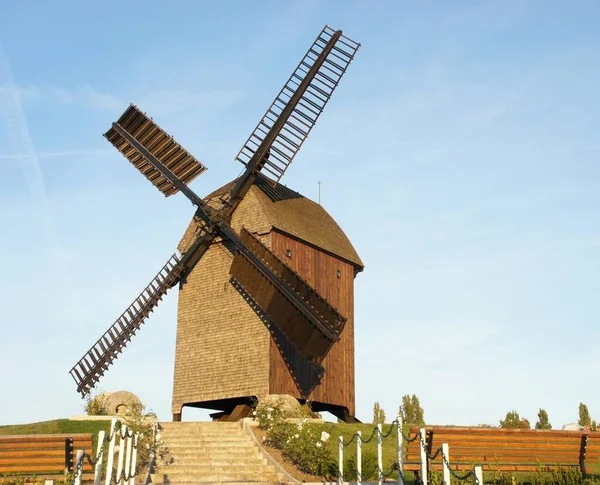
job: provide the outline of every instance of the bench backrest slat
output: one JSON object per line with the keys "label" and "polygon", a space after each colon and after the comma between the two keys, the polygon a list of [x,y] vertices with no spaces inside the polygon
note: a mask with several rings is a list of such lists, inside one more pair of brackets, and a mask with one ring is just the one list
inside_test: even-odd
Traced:
{"label": "bench backrest slat", "polygon": [[[93,435],[78,433],[76,434],[29,435],[0,435],[0,476],[16,474],[56,474],[64,472],[65,462],[65,438],[73,438],[74,456],[77,449],[83,449],[92,456]],[[84,466],[84,472],[93,470],[86,460]]]}
{"label": "bench backrest slat", "polygon": [[[553,466],[559,464],[563,466],[580,466],[582,437],[587,434],[587,443],[584,463],[596,463],[600,457],[600,432],[519,429],[440,427],[425,426],[426,431],[433,434],[431,449],[435,452],[444,442],[449,444],[449,461],[453,469],[468,469],[474,464],[483,464],[487,469],[526,470],[539,469],[540,465]],[[420,458],[420,445],[418,440],[405,446],[407,464],[418,462]],[[441,461],[438,457],[437,462],[430,463],[433,469],[441,469]],[[411,437],[420,429],[417,425],[410,428]]]}

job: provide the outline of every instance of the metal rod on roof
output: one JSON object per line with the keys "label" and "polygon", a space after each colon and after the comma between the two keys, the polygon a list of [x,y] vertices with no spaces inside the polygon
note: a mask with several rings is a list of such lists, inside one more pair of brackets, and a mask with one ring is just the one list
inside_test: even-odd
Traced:
{"label": "metal rod on roof", "polygon": [[321,186],[322,182],[320,181],[317,182],[318,186],[318,202],[320,206],[321,204]]}

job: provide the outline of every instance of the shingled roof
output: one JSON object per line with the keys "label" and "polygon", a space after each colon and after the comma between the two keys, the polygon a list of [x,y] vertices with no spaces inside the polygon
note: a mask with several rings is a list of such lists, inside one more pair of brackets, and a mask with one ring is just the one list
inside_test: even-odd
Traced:
{"label": "shingled roof", "polygon": [[[258,178],[235,211],[232,218],[231,225],[237,232],[243,224],[248,230],[264,235],[274,229],[287,234],[334,255],[354,265],[361,272],[364,265],[350,241],[340,227],[321,205],[284,186],[280,185],[274,188],[268,181]],[[221,205],[219,198],[227,194],[235,180],[210,194],[204,199],[209,205],[217,207]],[[180,252],[184,252],[191,243],[197,228],[197,222],[193,219],[184,234],[179,245]]]}

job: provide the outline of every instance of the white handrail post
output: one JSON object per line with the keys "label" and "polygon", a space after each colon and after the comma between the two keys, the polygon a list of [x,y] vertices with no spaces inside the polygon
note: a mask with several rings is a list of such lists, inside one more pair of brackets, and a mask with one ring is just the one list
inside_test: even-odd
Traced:
{"label": "white handrail post", "polygon": [[127,429],[126,425],[122,425],[120,432],[119,451],[118,459],[117,472],[115,478],[115,482],[119,482],[120,485],[124,485],[122,475],[125,444],[125,437],[127,434]]}
{"label": "white handrail post", "polygon": [[74,485],[81,485],[82,476],[83,470],[83,455],[85,451],[81,449],[77,450],[75,465],[76,469],[76,473],[74,477]]}
{"label": "white handrail post", "polygon": [[357,457],[356,461],[357,473],[357,485],[361,485],[362,477],[362,436],[361,431],[356,431],[357,447]]}
{"label": "white handrail post", "polygon": [[399,414],[397,417],[397,455],[398,477],[398,485],[404,485],[403,474],[403,423],[402,418]]}
{"label": "white handrail post", "polygon": [[382,433],[382,424],[378,422],[377,427],[377,444],[378,466],[378,481],[379,485],[382,485],[383,481],[383,474],[382,451],[382,444],[383,440]]}
{"label": "white handrail post", "polygon": [[338,480],[339,485],[343,485],[343,436],[339,436],[338,449],[338,461],[339,459],[338,471],[339,475]]}
{"label": "white handrail post", "polygon": [[105,431],[101,430],[98,434],[98,439],[96,456],[96,460],[94,480],[94,485],[100,485],[101,481],[102,471],[102,463],[104,452],[103,448],[105,439]]}
{"label": "white handrail post", "polygon": [[449,458],[449,446],[446,442],[442,444],[442,449],[441,454],[442,452],[443,475],[443,485],[450,485],[451,475],[450,477]]}
{"label": "white handrail post", "polygon": [[132,447],[133,433],[130,429],[129,431],[128,429],[127,438],[125,465],[124,482],[126,481],[128,482],[130,478],[131,460]]}
{"label": "white handrail post", "polygon": [[427,470],[427,454],[426,449],[427,451],[426,433],[425,428],[419,428],[420,453],[420,470],[422,485],[427,485],[428,481]]}
{"label": "white handrail post", "polygon": [[111,483],[113,465],[114,457],[114,451],[116,439],[116,428],[117,418],[112,418],[111,423],[109,434],[110,441],[109,442],[109,447],[107,457],[107,465],[106,470],[105,485],[110,485]]}
{"label": "white handrail post", "polygon": [[133,451],[131,467],[130,476],[130,484],[128,485],[134,485],[135,483],[136,466],[137,456],[137,450],[139,434],[136,434],[134,437],[133,447]]}
{"label": "white handrail post", "polygon": [[477,485],[484,485],[483,482],[483,478],[482,467],[480,466],[475,466],[474,469],[474,484]]}

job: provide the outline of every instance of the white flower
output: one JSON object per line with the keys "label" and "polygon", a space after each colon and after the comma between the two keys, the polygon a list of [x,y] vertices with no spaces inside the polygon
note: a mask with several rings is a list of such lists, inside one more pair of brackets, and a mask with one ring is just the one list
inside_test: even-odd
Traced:
{"label": "white flower", "polygon": [[294,436],[295,438],[299,438],[299,434],[295,434]]}
{"label": "white flower", "polygon": [[321,442],[317,442],[316,445],[316,446],[320,448],[321,446],[322,448],[322,446]]}
{"label": "white flower", "polygon": [[329,439],[330,435],[330,434],[325,431],[322,431],[321,436],[321,441],[325,442]]}
{"label": "white flower", "polygon": [[161,436],[160,433],[157,433],[156,436],[156,440],[160,440]]}
{"label": "white flower", "polygon": [[265,441],[266,439],[266,438],[264,435],[262,438],[263,443]]}
{"label": "white flower", "polygon": [[253,412],[253,416],[256,416],[257,414],[256,410],[254,411]]}
{"label": "white flower", "polygon": [[270,420],[272,419],[271,414],[267,414],[267,419]]}
{"label": "white flower", "polygon": [[150,448],[150,444],[148,443],[146,443],[146,449],[149,449]]}
{"label": "white flower", "polygon": [[273,411],[273,408],[271,407],[267,407],[267,411],[269,412]]}

